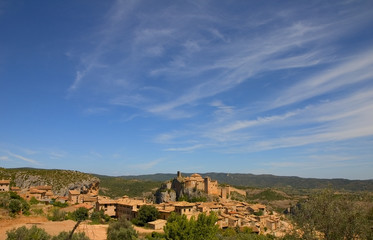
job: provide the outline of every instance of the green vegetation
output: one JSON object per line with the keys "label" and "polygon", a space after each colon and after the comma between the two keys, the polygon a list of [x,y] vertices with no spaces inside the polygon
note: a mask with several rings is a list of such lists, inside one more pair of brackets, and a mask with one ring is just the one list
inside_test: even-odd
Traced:
{"label": "green vegetation", "polygon": [[34,197],[32,197],[29,202],[31,205],[35,205],[39,203],[39,201]]}
{"label": "green vegetation", "polygon": [[91,220],[91,224],[101,224],[109,222],[111,218],[106,213],[105,215],[103,210],[99,210],[101,211],[95,211],[91,214],[90,218]]}
{"label": "green vegetation", "polygon": [[[70,233],[65,232],[61,232],[59,235],[51,237],[44,229],[39,228],[34,225],[29,229],[24,226],[14,229],[7,231],[7,236],[6,240],[65,240],[69,239],[69,237]],[[78,233],[73,235],[71,239],[74,240],[89,240],[89,238],[83,233]]]}
{"label": "green vegetation", "polygon": [[118,221],[110,223],[107,232],[107,240],[135,240],[139,237],[138,236],[136,232],[133,228],[130,222],[128,221],[124,218],[120,218]]}
{"label": "green vegetation", "polygon": [[214,224],[217,222],[217,217],[213,212],[208,216],[204,214],[200,214],[196,220],[192,217],[189,221],[185,215],[180,215],[172,213],[164,229],[165,233],[165,240],[172,240],[176,239],[183,240],[207,240],[218,239],[217,234],[219,230],[218,226]]}
{"label": "green vegetation", "polygon": [[[373,191],[373,180],[359,180],[337,179],[325,179],[305,178],[295,177],[277,176],[266,174],[261,175],[229,173],[200,173],[201,176],[209,176],[211,179],[216,180],[221,184],[228,184],[232,186],[237,186],[261,188],[273,188],[280,189],[288,193],[292,192],[296,194],[308,194],[310,189],[320,189],[331,188],[336,190],[355,191]],[[150,174],[152,175],[124,176],[122,178],[130,179],[134,179],[152,181],[165,181],[174,178],[177,174]],[[192,175],[189,173],[183,173],[183,176]]]}
{"label": "green vegetation", "polygon": [[125,195],[132,197],[139,197],[144,195],[142,193],[151,192],[157,189],[161,184],[161,182],[146,181],[138,180],[130,180],[118,177],[112,177],[106,176],[96,175],[100,180],[100,194],[108,196],[112,198],[121,197]]}
{"label": "green vegetation", "polygon": [[[68,232],[64,231],[62,232],[56,236],[52,237],[52,239],[50,240],[68,240],[71,233],[72,232]],[[90,240],[85,234],[84,232],[79,232],[81,233],[74,233],[72,236],[71,240]]]}
{"label": "green vegetation", "polygon": [[132,223],[139,226],[144,226],[149,222],[156,220],[159,216],[160,215],[157,209],[153,206],[148,205],[144,205],[140,207],[137,218],[133,219]]}
{"label": "green vegetation", "polygon": [[38,228],[34,225],[29,229],[24,226],[20,227],[16,229],[11,230],[7,232],[7,239],[5,240],[21,240],[19,239],[26,240],[50,240],[51,238],[51,236],[47,233],[46,233],[44,229]]}
{"label": "green vegetation", "polygon": [[88,209],[84,208],[85,207],[80,207],[71,214],[71,219],[78,222],[80,221],[84,221],[84,220],[88,219],[89,216]]}
{"label": "green vegetation", "polygon": [[179,197],[178,201],[182,201],[193,202],[191,203],[196,202],[207,202],[207,197],[205,196],[195,196],[189,197],[191,196],[184,194],[186,195],[184,195],[180,197]]}
{"label": "green vegetation", "polygon": [[247,195],[246,199],[247,198],[249,200],[265,200],[269,201],[282,200],[287,199],[285,196],[275,191],[270,189],[265,189],[267,190],[262,191],[259,193],[251,195]]}
{"label": "green vegetation", "polygon": [[68,206],[68,203],[67,202],[63,203],[58,201],[52,201],[52,205],[55,207],[64,208]]}
{"label": "green vegetation", "polygon": [[48,220],[53,221],[62,221],[66,219],[66,215],[65,211],[64,211],[57,207],[55,207],[51,209],[51,213],[47,216]]}
{"label": "green vegetation", "polygon": [[301,229],[302,234],[302,239],[316,239],[321,232],[326,240],[361,239],[373,239],[373,230],[371,227],[373,224],[369,210],[369,206],[366,206],[364,203],[350,200],[348,195],[335,194],[330,190],[324,190],[310,196],[308,200],[298,204],[295,210],[294,220],[297,226]]}
{"label": "green vegetation", "polygon": [[15,193],[13,192],[6,192],[0,194],[0,207],[5,209],[9,211],[9,215],[13,217],[21,213],[25,215],[29,215],[30,213],[30,206],[28,202]]}

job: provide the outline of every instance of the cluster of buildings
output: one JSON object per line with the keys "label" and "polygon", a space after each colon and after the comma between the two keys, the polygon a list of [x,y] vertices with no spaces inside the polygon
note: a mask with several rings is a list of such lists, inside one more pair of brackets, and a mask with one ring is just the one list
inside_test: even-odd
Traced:
{"label": "cluster of buildings", "polygon": [[144,205],[150,205],[156,207],[160,214],[158,220],[149,223],[154,230],[162,229],[173,211],[178,214],[185,214],[189,220],[193,215],[196,219],[200,213],[210,214],[211,212],[215,212],[218,217],[218,224],[220,228],[237,227],[241,228],[246,227],[251,228],[253,232],[257,232],[257,233],[269,231],[273,233],[280,232],[284,232],[289,228],[288,224],[280,219],[280,215],[274,212],[267,211],[266,206],[261,204],[250,204],[242,202],[228,200],[219,202],[202,202],[192,203],[181,201],[183,202],[166,202],[158,204],[154,204],[143,199],[135,199],[124,196],[125,197],[115,200],[104,198],[99,198],[96,207],[97,210],[103,210],[104,213],[112,217],[119,218],[123,217],[129,220],[136,218],[139,210]]}
{"label": "cluster of buildings", "polygon": [[148,223],[155,230],[159,230],[163,228],[172,213],[183,214],[189,219],[194,216],[196,219],[200,213],[209,214],[214,211],[218,217],[217,225],[221,228],[240,228],[247,227],[252,229],[252,231],[258,233],[269,232],[276,235],[280,235],[288,232],[291,227],[286,221],[282,221],[278,213],[267,210],[266,206],[261,204],[251,204],[243,202],[233,201],[227,198],[232,191],[237,191],[242,194],[246,194],[244,191],[226,186],[223,187],[219,186],[217,181],[212,181],[209,177],[203,178],[198,174],[194,174],[189,177],[182,177],[179,171],[175,179],[166,183],[166,188],[175,190],[181,194],[187,189],[195,189],[217,197],[218,201],[190,203],[183,201],[169,201],[156,204],[152,202],[148,202],[144,199],[137,199],[126,196],[115,200],[107,197],[98,195],[98,184],[84,192],[79,190],[69,190],[68,196],[55,196],[52,191],[52,186],[37,186],[26,189],[20,189],[16,187],[10,187],[10,180],[0,180],[0,192],[9,191],[15,191],[22,197],[29,200],[33,197],[39,201],[48,203],[52,200],[62,202],[68,202],[71,206],[70,208],[84,207],[92,211],[96,210],[98,211],[102,210],[106,214],[114,218],[124,218],[131,220],[137,217],[139,209],[145,205],[151,205],[158,209],[160,214],[158,220]]}
{"label": "cluster of buildings", "polygon": [[34,186],[24,189],[17,187],[10,186],[10,180],[0,180],[0,192],[7,192],[11,191],[16,193],[23,198],[28,201],[34,198],[40,202],[43,202],[47,204],[53,201],[57,201],[63,203],[68,203],[72,205],[77,204],[83,204],[88,208],[92,209],[96,206],[98,199],[98,188],[96,185],[94,189],[87,189],[84,194],[79,190],[69,190],[67,196],[55,195],[52,190],[52,186],[48,185]]}

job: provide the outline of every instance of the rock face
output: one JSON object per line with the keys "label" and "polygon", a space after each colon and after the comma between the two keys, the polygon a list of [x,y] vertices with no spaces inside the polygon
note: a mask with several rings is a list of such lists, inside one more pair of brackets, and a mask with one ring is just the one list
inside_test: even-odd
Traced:
{"label": "rock face", "polygon": [[165,202],[175,201],[177,200],[176,193],[175,191],[169,189],[165,189],[161,187],[161,188],[157,190],[155,194],[156,202],[156,203],[160,203]]}
{"label": "rock face", "polygon": [[99,179],[90,175],[75,171],[61,170],[31,170],[33,171],[21,170],[23,171],[18,171],[12,174],[12,180],[15,186],[19,187],[22,189],[27,189],[34,186],[39,186],[48,185],[52,186],[53,194],[61,196],[67,196],[70,189],[71,190],[77,190],[84,194],[98,195],[99,187]]}

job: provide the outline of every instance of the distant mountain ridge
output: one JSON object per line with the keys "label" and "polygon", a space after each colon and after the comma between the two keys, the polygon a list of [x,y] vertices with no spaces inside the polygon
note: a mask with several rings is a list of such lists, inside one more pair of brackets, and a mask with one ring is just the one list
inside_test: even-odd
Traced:
{"label": "distant mountain ridge", "polygon": [[[267,174],[258,175],[247,173],[248,174],[236,173],[223,173],[210,172],[206,173],[199,173],[202,177],[208,176],[214,180],[218,180],[219,184],[227,184],[237,186],[249,187],[266,188],[270,187],[277,188],[289,188],[289,187],[297,189],[311,189],[332,188],[336,190],[359,191],[373,191],[373,179],[369,180],[360,180],[338,179],[326,179],[308,178],[304,178],[293,176],[278,176]],[[158,174],[139,175],[121,176],[121,178],[154,181],[166,181],[174,178],[177,174],[170,174],[156,173]],[[188,176],[192,173],[183,173],[184,176]]]}

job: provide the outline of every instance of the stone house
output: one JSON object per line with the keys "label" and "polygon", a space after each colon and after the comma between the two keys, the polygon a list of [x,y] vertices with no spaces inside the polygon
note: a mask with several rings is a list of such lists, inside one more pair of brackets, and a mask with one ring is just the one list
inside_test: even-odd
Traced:
{"label": "stone house", "polygon": [[149,227],[154,230],[162,230],[166,224],[168,222],[165,220],[161,219],[157,219],[157,220],[149,222],[148,223]]}
{"label": "stone house", "polygon": [[69,200],[69,203],[72,204],[76,204],[81,203],[83,202],[81,196],[80,191],[76,190],[69,190],[68,196]]}
{"label": "stone house", "polygon": [[184,202],[178,202],[174,204],[175,210],[176,213],[182,215],[186,215],[189,220],[193,215],[198,215],[198,213],[196,210],[196,204],[191,203],[183,201]]}
{"label": "stone house", "polygon": [[137,217],[138,211],[143,205],[147,205],[145,199],[139,200],[141,199],[132,199],[126,198],[124,199],[118,200],[116,208],[116,217],[119,218],[123,217],[127,219],[127,220],[131,220]]}
{"label": "stone house", "polygon": [[10,188],[10,180],[0,180],[0,192],[8,192]]}
{"label": "stone house", "polygon": [[117,201],[109,199],[99,199],[96,206],[96,210],[98,211],[103,210],[104,212],[104,214],[106,214],[111,217],[116,217],[117,215]]}

